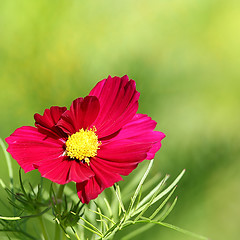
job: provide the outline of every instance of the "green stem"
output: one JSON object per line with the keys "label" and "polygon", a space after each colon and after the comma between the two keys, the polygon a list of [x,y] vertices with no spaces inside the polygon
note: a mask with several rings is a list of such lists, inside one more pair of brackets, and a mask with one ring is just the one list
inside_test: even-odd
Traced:
{"label": "green stem", "polygon": [[[59,210],[61,213],[61,203],[59,204],[58,199],[59,200],[63,199],[62,198],[65,185],[60,185],[58,191],[56,198],[57,198],[57,203],[55,203],[60,205],[58,206],[60,207]],[[60,227],[57,221],[55,224],[55,240],[61,240],[62,238],[62,234],[60,232]]]}
{"label": "green stem", "polygon": [[41,214],[38,218],[40,222],[40,224],[44,238],[44,240],[48,240],[49,239],[48,234],[46,230],[46,228]]}
{"label": "green stem", "polygon": [[61,240],[60,227],[56,221],[55,226],[55,240]]}
{"label": "green stem", "polygon": [[63,192],[65,185],[60,185],[59,189],[58,190],[57,196],[57,200],[60,199],[62,199]]}

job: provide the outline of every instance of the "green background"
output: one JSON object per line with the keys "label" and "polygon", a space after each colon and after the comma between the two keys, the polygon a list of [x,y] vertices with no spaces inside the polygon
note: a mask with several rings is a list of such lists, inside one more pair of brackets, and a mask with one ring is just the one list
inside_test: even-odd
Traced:
{"label": "green background", "polygon": [[[141,92],[139,113],[146,113],[158,122],[157,130],[163,131],[167,136],[160,151],[156,156],[152,175],[158,172],[164,174],[169,173],[173,180],[183,168],[187,170],[177,189],[178,203],[168,218],[168,222],[216,240],[238,239],[239,235],[240,209],[239,205],[240,199],[240,150],[239,146],[240,114],[240,4],[239,0],[117,0],[50,0],[33,1],[27,0],[0,0],[0,107],[1,111],[0,126],[0,138],[8,137],[16,128],[25,125],[34,125],[33,113],[41,113],[52,105],[69,106],[75,98],[86,95],[97,82],[108,76],[122,76],[126,74],[137,82],[137,90]],[[168,239],[184,240],[192,238],[162,227],[155,227],[135,239]],[[7,166],[1,152],[1,178],[7,182]],[[4,206],[0,205],[0,215],[5,212]],[[13,161],[16,176],[18,167]],[[7,196],[1,194],[2,199]]]}

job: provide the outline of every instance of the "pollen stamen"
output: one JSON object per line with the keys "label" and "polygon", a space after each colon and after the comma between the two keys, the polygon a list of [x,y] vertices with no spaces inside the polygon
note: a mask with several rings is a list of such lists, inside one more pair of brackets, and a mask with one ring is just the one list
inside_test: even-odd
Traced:
{"label": "pollen stamen", "polygon": [[90,158],[95,156],[97,155],[97,151],[102,142],[98,141],[98,137],[96,133],[96,128],[94,127],[89,129],[84,130],[83,128],[81,129],[77,132],[69,136],[68,135],[68,139],[65,144],[66,144],[66,155],[73,159],[77,159],[84,162],[88,165],[90,165]]}

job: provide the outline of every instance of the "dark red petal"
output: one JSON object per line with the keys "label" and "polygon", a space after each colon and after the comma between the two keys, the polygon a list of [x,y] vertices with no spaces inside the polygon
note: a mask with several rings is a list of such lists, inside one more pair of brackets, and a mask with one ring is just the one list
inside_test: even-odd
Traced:
{"label": "dark red petal", "polygon": [[50,180],[59,184],[65,184],[69,182],[70,181],[69,177],[69,173],[71,165],[71,162],[69,161],[63,160],[66,158],[62,156],[62,157],[55,159],[47,160],[49,161],[44,160],[40,161],[33,165],[38,169],[38,170],[41,174],[41,176],[46,178]]}
{"label": "dark red petal", "polygon": [[82,203],[86,203],[88,204],[90,200],[95,199],[101,192],[101,188],[96,179],[96,178],[93,177],[89,180],[84,182],[76,183],[76,187],[78,196]]}
{"label": "dark red petal", "polygon": [[88,179],[94,175],[93,171],[87,166],[80,162],[75,162],[74,160],[70,160],[68,157],[64,156],[65,146],[64,140],[49,137],[41,133],[34,127],[22,127],[18,129],[10,136],[6,140],[9,145],[8,151],[24,170],[26,172],[33,170],[37,168],[43,177],[47,178],[56,183],[63,184],[72,181],[80,182]]}
{"label": "dark red petal", "polygon": [[66,133],[70,135],[78,131],[82,128],[86,129],[87,128],[91,127],[92,124],[96,118],[98,114],[100,107],[99,101],[98,101],[97,97],[93,96],[88,96],[84,98],[79,98],[73,101],[72,106],[71,104],[70,110],[67,110],[61,117],[57,125],[58,126]]}
{"label": "dark red petal", "polygon": [[69,180],[75,182],[81,182],[86,180],[94,176],[94,172],[92,171],[90,167],[80,161],[76,160],[77,161],[73,160],[71,162],[71,166],[69,174]]}
{"label": "dark red petal", "polygon": [[71,181],[78,182],[86,181],[87,180],[94,175],[93,171],[89,167],[85,165],[81,162],[78,162],[74,160],[72,160],[66,157],[64,157],[59,159],[54,159],[54,161],[47,161],[39,162],[37,163],[41,166],[36,166],[41,174],[41,176],[49,179],[59,184],[65,184]]}
{"label": "dark red petal", "polygon": [[138,101],[140,93],[136,91],[136,85],[133,80],[129,80],[127,76],[122,77],[122,78],[109,76],[108,79],[104,79],[95,86],[89,94],[91,96],[95,96],[99,99],[100,105],[100,110],[97,118],[93,124],[96,126],[98,133],[99,138],[105,137],[114,133],[131,120],[136,113],[138,108]]}
{"label": "dark red petal", "polygon": [[59,129],[56,125],[61,116],[67,109],[66,107],[62,107],[54,106],[49,109],[46,109],[44,112],[43,116],[42,116],[39,114],[38,113],[34,115],[35,123],[35,124],[39,131],[47,135],[51,135],[53,137],[61,137],[65,136],[61,129]]}
{"label": "dark red petal", "polygon": [[84,182],[76,184],[78,195],[80,199],[83,203],[89,203],[89,201],[96,198],[104,189],[109,187],[111,186],[122,179],[120,175],[112,172],[102,167],[101,163],[94,159],[91,159],[91,167],[95,174],[95,176],[88,180]]}
{"label": "dark red petal", "polygon": [[161,141],[165,136],[162,132],[153,131],[156,125],[156,122],[146,115],[140,114],[136,114],[132,120],[128,123],[120,130],[118,134],[111,139],[105,140],[101,140],[102,144],[98,152],[97,156],[108,161],[122,163],[127,163],[127,162],[131,164],[140,162],[146,159],[150,159],[154,158],[155,154],[161,146]]}
{"label": "dark red petal", "polygon": [[55,159],[57,159],[63,155],[64,149],[64,142],[60,139],[56,139],[49,137],[44,134],[40,133],[35,127],[28,126],[24,126],[15,130],[15,132],[5,139],[9,146],[7,150],[12,156],[19,164],[23,168],[25,172],[31,171],[31,170],[35,169],[34,165],[39,161],[46,160],[44,161]]}

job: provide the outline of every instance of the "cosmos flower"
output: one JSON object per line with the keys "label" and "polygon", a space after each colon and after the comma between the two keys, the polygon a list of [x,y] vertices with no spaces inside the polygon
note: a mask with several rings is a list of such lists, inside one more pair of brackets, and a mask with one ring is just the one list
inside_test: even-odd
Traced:
{"label": "cosmos flower", "polygon": [[138,106],[138,101],[140,93],[136,91],[136,85],[134,81],[125,76],[121,78],[108,76],[110,77],[101,81],[92,89],[88,96],[74,100],[69,110],[65,107],[54,106],[45,110],[43,115],[37,114],[34,115],[35,123],[35,127],[29,126],[24,126],[17,129],[6,140],[9,146],[7,150],[23,169],[26,173],[37,168],[41,176],[59,184],[65,184],[71,181],[76,182],[77,193],[83,203],[88,203],[91,199],[95,199],[104,189],[109,187],[122,179],[121,175],[128,175],[145,159],[150,160],[154,158],[155,154],[161,147],[161,141],[165,136],[162,132],[154,131],[157,123],[145,114],[137,114]]}

